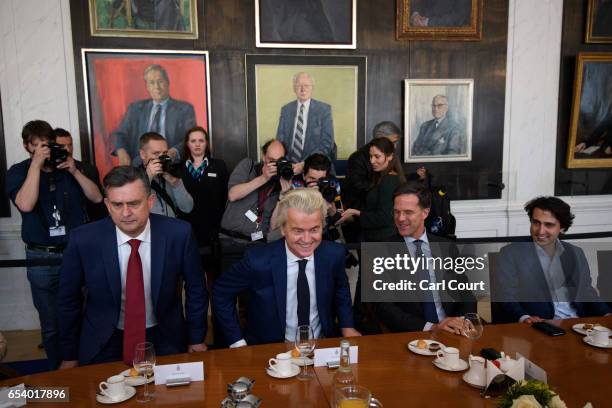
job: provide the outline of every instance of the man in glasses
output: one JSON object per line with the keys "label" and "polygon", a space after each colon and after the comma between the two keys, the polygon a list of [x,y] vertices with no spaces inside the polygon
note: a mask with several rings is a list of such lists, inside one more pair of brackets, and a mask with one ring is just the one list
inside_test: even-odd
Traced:
{"label": "man in glasses", "polygon": [[77,167],[73,158],[62,146],[56,144],[52,127],[47,122],[40,120],[27,122],[22,131],[23,146],[31,157],[12,166],[7,173],[6,191],[22,217],[21,236],[26,245],[26,258],[31,261],[53,265],[28,266],[27,277],[30,284],[34,304],[39,314],[43,343],[51,369],[56,369],[60,362],[58,339],[58,325],[56,301],[59,286],[59,264],[71,230],[86,222],[85,202],[101,203],[102,199],[101,193],[96,184],[83,174]]}
{"label": "man in glasses", "polygon": [[436,156],[457,155],[464,154],[466,150],[466,145],[465,136],[456,122],[448,116],[448,100],[446,96],[442,95],[437,95],[433,98],[431,107],[433,119],[425,122],[420,126],[419,133],[412,147],[412,155],[417,156]]}

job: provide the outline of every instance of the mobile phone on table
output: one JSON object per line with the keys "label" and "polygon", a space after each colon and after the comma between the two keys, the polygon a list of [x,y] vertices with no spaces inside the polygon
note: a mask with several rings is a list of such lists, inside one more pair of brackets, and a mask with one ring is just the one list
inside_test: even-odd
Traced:
{"label": "mobile phone on table", "polygon": [[532,323],[532,327],[536,329],[541,331],[550,336],[560,336],[565,334],[567,332],[564,329],[546,322],[538,322],[536,323]]}

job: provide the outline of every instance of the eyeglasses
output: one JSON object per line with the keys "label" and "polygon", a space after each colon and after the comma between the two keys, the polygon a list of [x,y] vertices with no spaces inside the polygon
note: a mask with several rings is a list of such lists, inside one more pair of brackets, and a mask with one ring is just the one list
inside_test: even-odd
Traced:
{"label": "eyeglasses", "polygon": [[439,109],[444,106],[447,106],[447,104],[432,104],[431,107],[434,108]]}

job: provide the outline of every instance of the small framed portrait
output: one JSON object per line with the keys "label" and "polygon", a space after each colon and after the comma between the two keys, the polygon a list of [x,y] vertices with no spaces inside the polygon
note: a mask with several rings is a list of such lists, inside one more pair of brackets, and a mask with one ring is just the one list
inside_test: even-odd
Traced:
{"label": "small framed portrait", "polygon": [[576,74],[574,86],[574,95],[572,107],[567,155],[567,168],[593,168],[612,167],[612,53],[580,53],[577,59]]}
{"label": "small framed portrait", "polygon": [[356,13],[357,0],[255,0],[255,16],[256,46],[262,48],[308,48],[331,49],[356,49]]}
{"label": "small framed portrait", "polygon": [[405,101],[404,160],[409,163],[463,161],[472,161],[472,129],[473,107],[473,93],[474,83],[473,79],[404,79]]}
{"label": "small framed portrait", "polygon": [[[209,55],[207,51],[133,50],[118,49],[82,49],[82,55],[86,109],[92,156],[102,178],[113,167],[120,164],[139,165],[139,138],[145,132],[156,132],[162,135],[167,141],[170,154],[180,158],[184,136],[191,127],[198,125],[210,131]],[[211,147],[214,140],[210,134]]]}
{"label": "small framed portrait", "polygon": [[588,6],[585,42],[588,43],[612,43],[612,0],[588,0]]}
{"label": "small framed portrait", "polygon": [[483,0],[397,0],[396,27],[396,39],[401,40],[453,40],[476,41],[480,40],[482,36],[483,6]]}
{"label": "small framed portrait", "polygon": [[284,142],[291,158],[291,149],[294,145],[296,119],[304,107],[302,120],[304,124],[300,161],[312,153],[322,153],[334,160],[346,160],[365,140],[366,58],[359,56],[341,57],[332,56],[246,55],[249,154],[252,158],[259,158],[260,146],[268,140],[276,138]]}
{"label": "small framed portrait", "polygon": [[120,37],[138,37],[184,39],[198,39],[197,8],[197,0],[89,0],[89,8],[91,36]]}

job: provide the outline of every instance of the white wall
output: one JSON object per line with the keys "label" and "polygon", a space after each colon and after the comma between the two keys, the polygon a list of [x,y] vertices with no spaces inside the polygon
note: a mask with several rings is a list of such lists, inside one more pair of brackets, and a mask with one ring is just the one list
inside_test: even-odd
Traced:
{"label": "white wall", "polygon": [[[451,207],[458,220],[459,237],[523,235],[528,233],[528,221],[522,209],[524,203],[537,195],[554,193],[554,170],[563,0],[510,0],[503,172],[506,188],[501,199],[454,202]],[[21,145],[20,131],[25,121],[37,118],[46,119],[55,126],[61,126],[78,135],[78,126],[73,55],[68,0],[1,0],[0,6],[0,86],[8,162],[9,166],[27,157]],[[0,270],[0,330],[37,328],[37,315],[32,305],[24,269]],[[612,230],[612,196],[565,197],[577,215],[572,232],[582,232]],[[0,258],[19,258],[23,257],[23,245],[19,236],[20,220],[15,209],[11,219],[0,219]],[[80,151],[78,136],[74,140],[76,152]]]}
{"label": "white wall", "polygon": [[[53,125],[66,128],[73,134],[78,135],[78,123],[74,67],[69,9],[69,0],[1,0],[0,5],[0,81],[7,162],[9,166],[28,157],[22,146],[20,134],[23,123],[33,119],[45,119]],[[0,269],[0,330],[38,328],[38,316],[32,304],[25,268]],[[24,247],[20,237],[20,218],[16,209],[12,208],[12,218],[0,218],[0,258],[5,259],[23,259]],[[80,142],[78,136],[74,140],[76,152],[80,152]]]}

